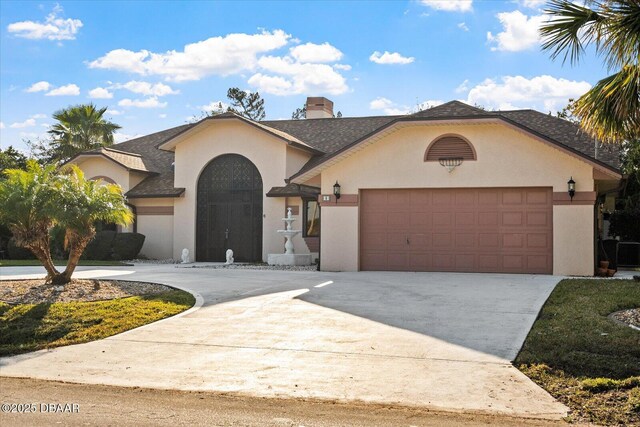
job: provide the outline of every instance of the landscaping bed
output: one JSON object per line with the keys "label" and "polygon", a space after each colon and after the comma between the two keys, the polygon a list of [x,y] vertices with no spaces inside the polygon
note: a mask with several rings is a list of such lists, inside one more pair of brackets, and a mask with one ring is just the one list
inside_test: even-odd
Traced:
{"label": "landscaping bed", "polygon": [[110,280],[77,279],[62,287],[45,284],[43,279],[31,280],[0,281],[0,357],[66,345],[82,343],[104,338],[174,315],[186,310],[194,305],[196,299],[187,292],[162,285],[140,282],[133,282]]}
{"label": "landscaping bed", "polygon": [[[569,421],[588,422],[606,425],[640,425],[640,332],[626,324],[633,324],[640,302],[640,284],[631,280],[608,280],[568,279],[560,282],[545,304],[514,363],[523,372],[552,395],[570,408]],[[616,312],[616,322],[608,316]]]}

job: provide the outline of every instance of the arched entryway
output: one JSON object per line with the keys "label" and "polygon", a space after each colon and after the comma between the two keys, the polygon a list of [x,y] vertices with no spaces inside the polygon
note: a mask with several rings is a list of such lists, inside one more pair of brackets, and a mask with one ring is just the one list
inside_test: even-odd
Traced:
{"label": "arched entryway", "polygon": [[255,165],[245,157],[235,154],[227,154],[215,158],[203,170],[198,181],[197,195],[196,261],[224,261],[226,249],[233,249],[235,261],[246,262],[262,261],[263,184],[261,176]]}

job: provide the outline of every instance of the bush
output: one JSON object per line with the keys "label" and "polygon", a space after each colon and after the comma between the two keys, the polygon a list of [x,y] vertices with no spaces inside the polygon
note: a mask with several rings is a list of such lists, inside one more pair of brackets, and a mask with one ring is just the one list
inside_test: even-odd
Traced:
{"label": "bush", "polygon": [[14,260],[31,259],[36,259],[35,255],[28,249],[17,245],[15,239],[11,238],[8,243],[7,250],[9,258]]}
{"label": "bush", "polygon": [[90,260],[110,260],[112,256],[114,239],[117,233],[113,231],[101,231],[96,233],[94,238],[87,246],[83,254],[82,258]]}
{"label": "bush", "polygon": [[118,260],[126,260],[135,259],[142,248],[145,238],[145,236],[139,233],[117,233],[113,242],[113,259]]}

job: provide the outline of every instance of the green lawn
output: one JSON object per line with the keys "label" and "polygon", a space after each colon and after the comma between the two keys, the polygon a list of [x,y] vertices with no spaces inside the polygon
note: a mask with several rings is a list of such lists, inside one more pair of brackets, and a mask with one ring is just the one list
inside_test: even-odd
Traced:
{"label": "green lawn", "polygon": [[521,370],[571,409],[570,419],[608,425],[623,425],[640,424],[640,332],[614,322],[606,317],[613,312],[630,308],[640,307],[640,284],[631,280],[603,280],[567,279],[559,283],[544,306],[515,362]]}
{"label": "green lawn", "polygon": [[[0,260],[0,267],[28,266],[41,266],[40,261],[33,259],[35,260]],[[130,266],[132,265],[123,262],[117,261],[106,261],[84,260],[80,260],[79,265],[82,266]],[[54,260],[54,264],[57,266],[66,266],[68,260]]]}
{"label": "green lawn", "polygon": [[175,290],[155,295],[130,297],[103,301],[10,305],[0,301],[0,356],[4,356],[67,345],[87,342],[108,337],[182,312],[193,306],[195,299],[191,294],[179,290]]}

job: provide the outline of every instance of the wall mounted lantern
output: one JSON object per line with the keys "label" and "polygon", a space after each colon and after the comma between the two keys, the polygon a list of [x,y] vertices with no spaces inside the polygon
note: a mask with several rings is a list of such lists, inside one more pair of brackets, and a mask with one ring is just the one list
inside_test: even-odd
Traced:
{"label": "wall mounted lantern", "polygon": [[341,187],[337,181],[336,182],[333,187],[333,193],[336,198],[336,200],[340,198],[341,195],[340,192]]}
{"label": "wall mounted lantern", "polygon": [[571,177],[569,181],[567,182],[568,186],[568,192],[571,200],[571,202],[575,195],[575,182],[572,177]]}

